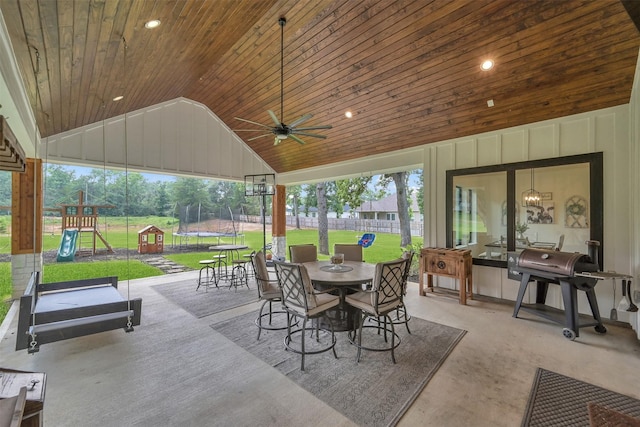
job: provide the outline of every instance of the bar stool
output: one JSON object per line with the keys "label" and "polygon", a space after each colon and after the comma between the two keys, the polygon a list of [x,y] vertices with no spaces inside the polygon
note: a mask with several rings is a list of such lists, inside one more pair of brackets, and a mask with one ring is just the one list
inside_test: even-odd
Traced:
{"label": "bar stool", "polygon": [[253,261],[253,258],[257,252],[253,251],[252,252],[248,254],[244,254],[243,256],[249,264],[249,268],[247,270],[247,279],[256,277],[256,273],[255,268]]}
{"label": "bar stool", "polygon": [[[199,271],[198,285],[196,289],[197,292],[201,285],[204,285],[206,292],[209,286],[213,285],[217,288],[218,286],[217,281],[218,283],[217,277],[215,271],[215,267],[218,260],[210,259],[200,260],[199,263],[202,266]],[[203,269],[205,273],[205,278],[203,282]]]}
{"label": "bar stool", "polygon": [[223,277],[221,273],[221,268],[223,264],[225,267],[225,272],[224,276],[226,279],[227,275],[227,263],[226,258],[228,257],[224,254],[218,254],[216,255],[212,255],[210,258],[214,260],[214,264],[217,269],[217,274],[218,280]]}
{"label": "bar stool", "polygon": [[249,260],[243,259],[234,259],[232,262],[233,266],[232,271],[231,282],[229,288],[234,287],[237,292],[238,286],[246,285],[248,289],[250,289],[247,278],[247,270],[245,265],[249,262]]}

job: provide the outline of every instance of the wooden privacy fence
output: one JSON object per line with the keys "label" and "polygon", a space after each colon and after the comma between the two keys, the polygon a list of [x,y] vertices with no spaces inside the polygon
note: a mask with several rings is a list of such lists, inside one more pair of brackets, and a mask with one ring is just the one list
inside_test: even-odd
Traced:
{"label": "wooden privacy fence", "polygon": [[[328,218],[328,228],[331,230],[337,230],[361,232],[400,234],[400,225],[399,221],[385,220],[377,220],[345,218]],[[318,228],[318,219],[311,217],[299,217],[300,228]],[[412,236],[423,236],[423,221],[411,221],[410,226]],[[239,220],[244,222],[259,223],[263,222],[261,216],[255,216],[241,215]],[[296,227],[296,218],[288,215],[286,219],[287,226]],[[272,221],[270,216],[265,217],[266,224],[271,224]]]}

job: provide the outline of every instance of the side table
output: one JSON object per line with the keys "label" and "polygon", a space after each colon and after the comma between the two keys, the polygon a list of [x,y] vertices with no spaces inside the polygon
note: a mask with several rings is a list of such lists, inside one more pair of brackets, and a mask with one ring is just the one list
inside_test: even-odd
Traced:
{"label": "side table", "polygon": [[420,266],[419,283],[420,295],[426,296],[426,291],[424,287],[424,280],[423,275],[427,273],[427,290],[434,292],[433,279],[434,275],[454,278],[459,280],[459,303],[465,305],[467,298],[472,299],[472,260],[471,251],[467,249],[433,248],[422,248],[420,255]]}

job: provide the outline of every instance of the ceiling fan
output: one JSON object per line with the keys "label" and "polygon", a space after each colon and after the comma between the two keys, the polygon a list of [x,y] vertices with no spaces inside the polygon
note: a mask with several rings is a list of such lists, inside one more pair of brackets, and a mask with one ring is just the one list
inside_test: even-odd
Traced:
{"label": "ceiling fan", "polygon": [[[306,144],[299,136],[305,136],[317,138],[326,139],[327,136],[308,132],[323,129],[331,129],[332,125],[322,125],[302,127],[297,127],[314,116],[308,113],[295,120],[288,125],[279,120],[272,110],[266,110],[275,125],[271,126],[245,119],[234,117],[238,120],[259,126],[264,129],[238,129],[233,131],[238,132],[251,132],[260,131],[265,132],[264,127],[270,132],[250,138],[246,141],[250,141],[268,136],[274,135],[274,145],[278,145],[283,140],[288,138],[292,139],[300,144]],[[277,20],[281,28],[281,53],[280,98],[280,118],[284,120],[284,91],[283,87],[284,77],[284,27],[286,24],[286,18],[282,17]]]}

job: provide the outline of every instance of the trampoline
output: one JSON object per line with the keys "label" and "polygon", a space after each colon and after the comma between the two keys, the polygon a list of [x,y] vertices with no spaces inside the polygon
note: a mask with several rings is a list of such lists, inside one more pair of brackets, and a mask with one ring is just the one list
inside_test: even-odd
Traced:
{"label": "trampoline", "polygon": [[216,239],[216,245],[220,245],[220,238],[231,238],[233,244],[244,244],[244,234],[233,233],[217,232],[200,231],[196,232],[177,232],[173,233],[173,245],[176,246],[176,240],[179,247],[188,246],[190,240],[195,239],[196,241],[196,247],[201,245],[209,247],[211,243],[204,240],[208,239]]}

